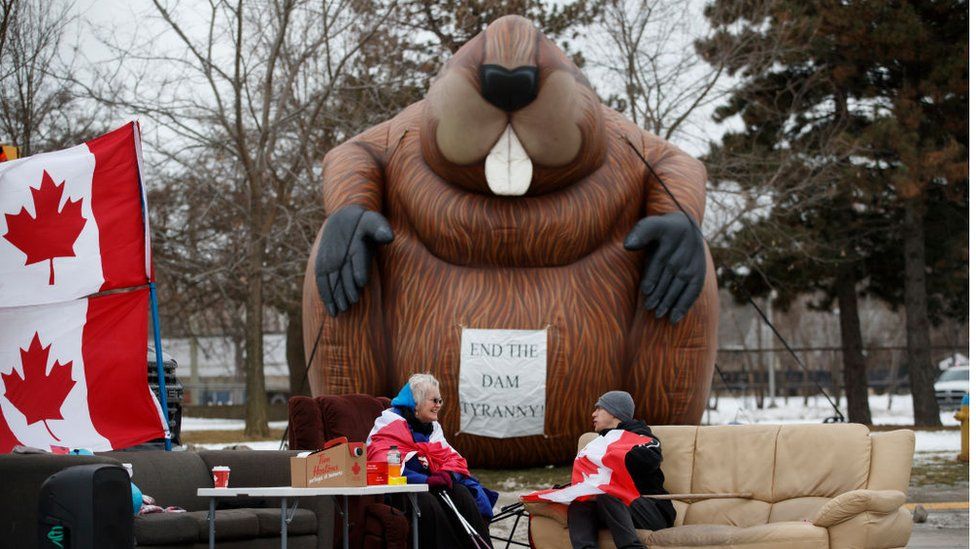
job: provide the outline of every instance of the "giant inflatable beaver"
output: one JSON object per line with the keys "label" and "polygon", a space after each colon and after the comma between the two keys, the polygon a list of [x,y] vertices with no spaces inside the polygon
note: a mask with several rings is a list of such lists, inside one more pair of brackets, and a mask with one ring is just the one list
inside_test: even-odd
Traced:
{"label": "giant inflatable beaver", "polygon": [[[575,453],[577,436],[591,428],[589,417],[596,398],[607,390],[626,389],[634,395],[637,416],[653,424],[698,423],[706,402],[716,350],[718,303],[715,276],[708,250],[691,218],[700,225],[705,205],[705,171],[701,163],[601,104],[586,78],[559,48],[523,17],[509,16],[496,21],[456,52],[433,82],[425,99],[330,151],[324,159],[324,205],[327,216],[308,263],[304,289],[304,334],[307,354],[314,353],[310,376],[313,395],[359,392],[390,396],[411,373],[429,371],[440,380],[444,404],[440,419],[449,436],[459,431],[458,380],[461,328],[547,329],[545,435],[498,439],[458,434],[451,441],[472,464],[483,466],[529,465],[568,461]],[[689,216],[680,211],[657,178],[662,179]]]}

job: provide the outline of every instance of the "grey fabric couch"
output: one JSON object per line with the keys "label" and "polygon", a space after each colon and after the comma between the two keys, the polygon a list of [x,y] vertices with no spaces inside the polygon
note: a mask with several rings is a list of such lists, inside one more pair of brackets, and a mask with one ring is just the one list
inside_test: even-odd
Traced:
{"label": "grey fabric couch", "polygon": [[[230,487],[281,486],[290,484],[289,457],[298,453],[290,451],[224,451],[178,452],[144,451],[102,453],[95,456],[64,456],[29,454],[0,454],[0,547],[37,548],[37,509],[40,486],[49,476],[67,467],[95,463],[133,463],[133,481],[144,494],[154,497],[160,506],[177,506],[186,509],[188,513],[162,513],[137,516],[133,523],[138,547],[169,548],[206,548],[208,537],[207,511],[210,499],[196,496],[197,488],[213,486],[210,470],[215,465],[226,465],[231,467]],[[280,498],[220,498],[216,518],[216,541],[218,547],[252,549],[280,547]],[[330,498],[301,498],[289,529],[288,547],[295,549],[331,549],[334,524],[334,508]]]}

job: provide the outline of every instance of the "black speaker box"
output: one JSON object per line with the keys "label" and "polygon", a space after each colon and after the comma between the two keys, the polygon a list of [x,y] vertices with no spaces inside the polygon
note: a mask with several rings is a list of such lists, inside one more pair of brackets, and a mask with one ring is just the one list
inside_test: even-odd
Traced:
{"label": "black speaker box", "polygon": [[76,549],[101,549],[130,548],[134,546],[132,501],[129,475],[124,468],[104,463],[70,467],[52,475],[41,486],[38,519],[38,545],[43,548]]}

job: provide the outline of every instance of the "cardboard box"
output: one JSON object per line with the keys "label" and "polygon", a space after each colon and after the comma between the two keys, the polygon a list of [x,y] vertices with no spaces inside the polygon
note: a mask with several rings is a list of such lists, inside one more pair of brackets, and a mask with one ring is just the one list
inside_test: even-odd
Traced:
{"label": "cardboard box", "polygon": [[366,460],[364,443],[358,442],[348,443],[344,439],[337,441],[328,441],[323,449],[312,452],[304,452],[290,458],[292,487],[359,487],[366,486]]}

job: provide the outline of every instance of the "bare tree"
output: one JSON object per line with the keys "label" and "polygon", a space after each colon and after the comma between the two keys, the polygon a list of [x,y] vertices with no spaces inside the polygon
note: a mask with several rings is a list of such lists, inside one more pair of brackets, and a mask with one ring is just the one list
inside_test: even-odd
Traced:
{"label": "bare tree", "polygon": [[[177,288],[189,290],[194,303],[179,299],[203,321],[219,321],[234,329],[235,315],[243,316],[246,391],[246,436],[268,435],[263,362],[263,327],[269,301],[281,286],[289,287],[292,300],[303,269],[296,266],[295,257],[303,264],[311,244],[308,235],[309,218],[319,211],[317,165],[325,143],[347,138],[327,119],[347,75],[365,44],[388,17],[392,6],[349,1],[276,0],[264,3],[225,0],[189,5],[177,1],[153,0],[154,16],[164,31],[148,36],[136,36],[134,44],[123,44],[116,36],[106,41],[127,69],[117,74],[104,74],[87,90],[107,104],[139,113],[160,129],[146,136],[168,194],[184,195],[165,205],[168,218],[155,229],[167,243],[166,261]],[[283,271],[276,262],[286,254],[294,259]]]}
{"label": "bare tree", "polygon": [[7,38],[8,30],[12,16],[15,0],[0,0],[0,59],[4,59],[3,53]]}
{"label": "bare tree", "polygon": [[[671,139],[680,133],[689,134],[687,126],[692,115],[713,104],[725,94],[729,79],[722,80],[724,63],[708,64],[696,53],[694,41],[700,29],[708,27],[695,20],[703,18],[687,2],[678,0],[614,0],[607,3],[599,16],[593,47],[597,50],[590,60],[600,74],[605,73],[610,102],[629,116],[636,124],[666,139]],[[737,51],[722,52],[729,57]]]}
{"label": "bare tree", "polygon": [[74,72],[76,64],[75,50],[65,40],[67,31],[76,21],[70,3],[57,0],[0,0],[0,141],[9,142],[19,147],[21,156],[72,145],[104,129],[101,123],[98,109],[75,94],[73,84],[66,76]]}

